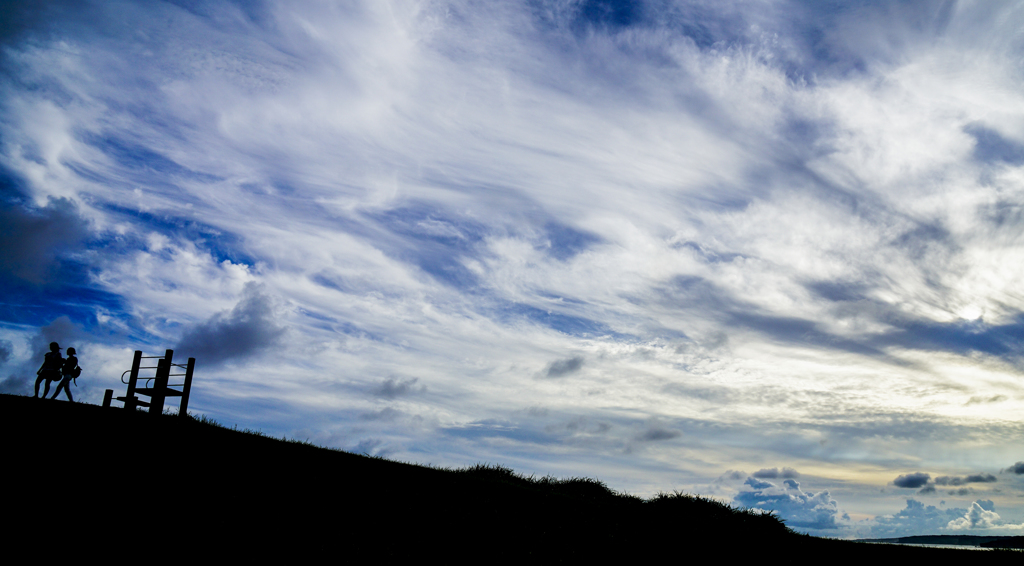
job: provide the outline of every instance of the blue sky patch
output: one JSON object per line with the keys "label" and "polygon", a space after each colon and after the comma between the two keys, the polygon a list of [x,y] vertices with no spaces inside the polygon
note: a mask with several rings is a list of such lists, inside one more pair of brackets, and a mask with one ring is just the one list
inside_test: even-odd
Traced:
{"label": "blue sky patch", "polygon": [[603,241],[599,236],[578,230],[570,226],[553,221],[549,221],[544,226],[544,231],[547,237],[548,246],[546,248],[547,253],[560,261],[568,260],[590,247]]}
{"label": "blue sky patch", "polygon": [[[192,217],[142,211],[116,204],[95,202],[94,205],[111,213],[130,219],[141,228],[162,234],[178,241],[187,241],[210,253],[218,263],[227,260],[237,264],[253,265],[259,260],[246,252],[244,240],[238,235],[200,221]],[[136,246],[142,247],[141,241]]]}
{"label": "blue sky patch", "polygon": [[221,178],[207,173],[192,170],[179,164],[163,155],[142,145],[112,136],[83,135],[83,141],[97,148],[127,170],[146,176],[157,175],[207,183],[221,180]]}

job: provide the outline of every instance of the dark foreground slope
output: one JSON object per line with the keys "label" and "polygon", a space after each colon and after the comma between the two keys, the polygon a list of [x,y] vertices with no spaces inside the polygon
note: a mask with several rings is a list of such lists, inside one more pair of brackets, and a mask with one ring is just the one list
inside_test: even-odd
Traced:
{"label": "dark foreground slope", "polygon": [[393,561],[439,557],[445,562],[565,562],[691,558],[710,547],[717,557],[818,556],[823,553],[893,558],[928,558],[930,554],[958,551],[860,544],[795,535],[774,517],[739,511],[715,502],[686,496],[661,497],[650,501],[614,494],[594,480],[533,481],[496,467],[451,471],[399,463],[245,433],[193,420],[62,402],[0,395],[0,421],[3,425],[4,513],[15,524],[4,532],[6,541],[47,554],[72,552],[83,556],[192,558],[275,557]]}

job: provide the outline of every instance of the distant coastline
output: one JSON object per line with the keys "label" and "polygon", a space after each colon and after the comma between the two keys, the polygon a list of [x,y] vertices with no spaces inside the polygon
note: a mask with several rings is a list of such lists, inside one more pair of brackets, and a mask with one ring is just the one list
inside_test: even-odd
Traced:
{"label": "distant coastline", "polygon": [[856,539],[856,542],[896,544],[932,546],[993,548],[1024,548],[1024,536],[989,536],[967,535],[919,535],[906,537],[886,538]]}

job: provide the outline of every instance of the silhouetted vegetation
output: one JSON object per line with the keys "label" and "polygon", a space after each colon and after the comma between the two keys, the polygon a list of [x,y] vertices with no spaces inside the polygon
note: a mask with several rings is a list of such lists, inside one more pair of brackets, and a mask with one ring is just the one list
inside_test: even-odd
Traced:
{"label": "silhouetted vegetation", "polygon": [[[0,414],[4,424],[4,456],[14,474],[5,494],[8,515],[20,518],[7,539],[30,545],[45,543],[48,552],[80,548],[82,552],[131,556],[273,557],[350,559],[358,557],[378,562],[439,557],[444,562],[554,562],[659,560],[667,554],[682,561],[703,547],[713,547],[717,556],[822,556],[832,552],[867,557],[954,551],[836,541],[795,534],[774,514],[738,509],[711,499],[679,493],[661,494],[648,500],[614,491],[596,479],[527,478],[502,465],[480,465],[453,471],[320,448],[305,442],[274,439],[255,431],[226,428],[206,418],[183,419],[95,406],[0,395]],[[46,525],[71,525],[71,536],[53,538]],[[68,437],[66,445],[52,446],[51,439]]]}

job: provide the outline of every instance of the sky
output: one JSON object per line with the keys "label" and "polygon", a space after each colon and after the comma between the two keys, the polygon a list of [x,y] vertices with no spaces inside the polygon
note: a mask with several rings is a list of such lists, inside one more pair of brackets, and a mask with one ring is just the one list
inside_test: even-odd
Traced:
{"label": "sky", "polygon": [[951,534],[1024,534],[1024,260],[1024,5],[1015,2],[574,0],[68,1],[6,2],[0,13],[0,392],[29,395],[49,341],[76,348],[82,371],[75,399],[98,404],[109,387],[122,396],[133,351],[197,358],[190,410],[231,426],[395,460],[450,467],[500,463],[526,475],[598,478],[614,490],[644,496],[677,490],[776,513],[799,532],[842,538]]}

